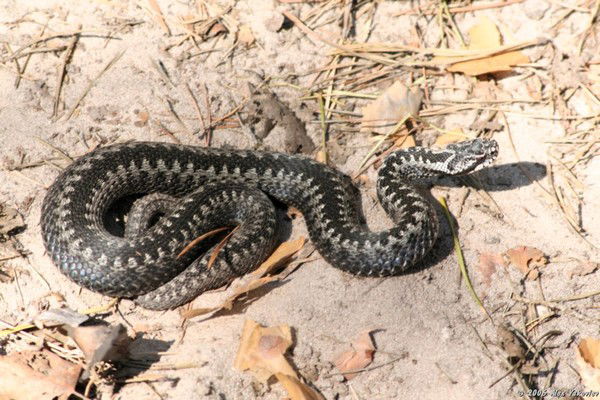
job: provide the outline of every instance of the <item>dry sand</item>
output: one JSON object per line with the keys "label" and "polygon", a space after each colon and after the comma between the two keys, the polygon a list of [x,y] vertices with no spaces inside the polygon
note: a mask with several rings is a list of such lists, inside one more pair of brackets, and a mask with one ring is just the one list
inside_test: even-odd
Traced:
{"label": "dry sand", "polygon": [[[280,384],[264,385],[232,367],[245,318],[267,325],[289,324],[293,328],[295,345],[289,357],[300,373],[328,399],[488,399],[521,398],[517,375],[508,373],[507,354],[500,348],[496,325],[509,324],[534,342],[551,331],[558,331],[538,345],[544,348],[537,372],[525,381],[532,387],[562,389],[582,388],[575,366],[576,345],[582,337],[598,335],[598,314],[593,297],[557,305],[554,317],[531,329],[523,324],[552,310],[527,306],[510,295],[539,299],[556,299],[599,290],[600,272],[569,276],[584,261],[599,261],[598,252],[569,227],[555,201],[524,176],[521,167],[546,188],[551,188],[546,165],[552,163],[556,174],[564,174],[558,161],[548,156],[549,141],[566,140],[574,131],[587,129],[593,132],[579,140],[598,140],[598,118],[573,121],[531,118],[527,115],[600,115],[600,84],[583,81],[590,56],[600,39],[596,24],[580,57],[577,48],[590,14],[579,10],[595,8],[589,0],[565,8],[557,2],[529,0],[509,6],[455,15],[456,23],[463,33],[484,14],[520,41],[545,36],[553,42],[555,58],[546,44],[524,50],[539,67],[522,69],[503,79],[478,80],[449,72],[431,78],[431,100],[527,99],[532,102],[497,106],[522,112],[501,114],[472,110],[443,115],[431,120],[438,126],[450,129],[459,126],[467,130],[484,113],[501,126],[493,135],[502,148],[496,165],[476,175],[486,192],[470,189],[457,180],[433,190],[434,196],[445,196],[457,222],[463,251],[476,290],[493,318],[493,325],[472,298],[460,277],[448,224],[442,222],[442,234],[427,268],[402,276],[383,279],[357,279],[330,266],[320,258],[303,265],[283,282],[264,288],[248,306],[213,320],[191,319],[184,333],[178,311],[152,313],[124,300],[108,321],[125,323],[139,332],[131,350],[140,353],[167,351],[160,362],[194,363],[196,368],[160,371],[168,380],[122,385],[117,399],[282,399],[286,394]],[[95,1],[88,2],[3,0],[0,4],[0,75],[0,204],[18,209],[27,227],[13,237],[30,256],[0,262],[0,270],[12,277],[0,283],[0,319],[14,325],[29,321],[44,306],[48,293],[60,293],[74,310],[107,303],[110,299],[82,289],[61,275],[44,252],[39,228],[40,204],[49,185],[67,163],[55,147],[75,158],[100,144],[133,140],[150,140],[203,145],[202,126],[184,85],[189,86],[206,116],[205,87],[208,91],[213,121],[243,102],[250,82],[257,86],[263,77],[271,77],[270,90],[298,116],[315,145],[321,142],[317,101],[300,99],[304,92],[292,86],[308,87],[315,77],[313,70],[327,64],[330,46],[308,38],[294,26],[274,32],[268,29],[283,10],[305,18],[319,4],[285,4],[270,0],[232,2],[231,17],[251,28],[257,42],[248,48],[241,43],[232,50],[236,35],[230,32],[203,41],[182,43],[184,30],[177,17],[197,14],[195,2],[158,1],[173,35],[169,37],[149,12],[145,2]],[[403,2],[377,2],[369,41],[420,44],[414,25],[418,24],[423,46],[436,47],[440,32],[436,16],[394,15],[417,5]],[[14,62],[5,60],[12,52],[41,35],[75,32],[80,25],[83,32],[68,63],[58,106],[58,119],[52,116],[58,76],[66,52],[33,54],[17,89]],[[581,183],[581,221],[591,243],[600,244],[600,163],[597,143],[590,147],[573,170]],[[516,268],[498,269],[487,285],[477,267],[480,253],[502,251],[524,245],[538,248],[551,258],[538,281],[524,281]],[[246,106],[223,127],[213,131],[212,147],[291,149],[280,126],[260,142],[260,122],[255,124]],[[377,347],[372,369],[347,382],[337,373],[331,361],[358,333],[371,328]],[[333,129],[330,137],[333,165],[351,175],[373,144],[367,134]],[[375,168],[370,167],[361,187],[365,216],[373,229],[390,226],[387,218],[374,200]],[[337,19],[344,8],[335,6],[310,27],[332,41],[340,35]],[[66,114],[111,59],[122,52],[122,56],[96,82],[69,119]],[[368,33],[368,12],[356,14],[356,40],[363,40]],[[301,217],[294,221],[291,239],[307,234]],[[389,85],[390,80],[362,88],[363,93],[376,93]],[[39,46],[69,46],[72,35]],[[210,294],[195,301],[198,306],[214,303],[217,295]],[[39,166],[13,171],[9,166],[45,161]],[[429,144],[437,134],[431,129],[420,134]],[[579,87],[580,82],[595,93],[596,101]],[[409,73],[399,68],[398,79],[406,81]],[[509,127],[517,153],[512,150],[505,122]],[[539,96],[555,101],[543,104]]]}

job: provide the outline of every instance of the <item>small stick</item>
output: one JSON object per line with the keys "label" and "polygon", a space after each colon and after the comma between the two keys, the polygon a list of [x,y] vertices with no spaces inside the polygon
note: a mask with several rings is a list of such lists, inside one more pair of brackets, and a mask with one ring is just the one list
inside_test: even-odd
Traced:
{"label": "small stick", "polygon": [[[487,4],[466,6],[460,7],[454,7],[448,8],[448,12],[453,13],[465,13],[469,12],[503,7],[524,2],[526,0],[507,0],[494,3]],[[394,16],[411,15],[434,15],[438,13],[436,9],[427,10],[423,10],[419,8],[413,8],[413,9],[401,12],[394,15]]]}
{"label": "small stick", "polygon": [[199,107],[197,100],[191,90],[187,82],[184,86],[187,92],[191,99],[193,104],[199,120],[201,122],[203,130],[207,129],[206,128],[206,127],[203,116]]}
{"label": "small stick", "polygon": [[102,75],[116,63],[121,57],[124,54],[125,50],[123,50],[110,60],[100,72],[88,85],[82,94],[77,100],[74,104],[69,112],[66,117],[66,120],[70,119],[74,112],[94,85],[95,85]]}
{"label": "small stick", "polygon": [[[79,34],[75,34],[72,38],[63,57],[62,63],[57,79],[57,86],[55,95],[54,100],[53,111],[52,116],[53,118],[57,116],[60,97],[66,73],[66,68],[71,59],[74,52],[75,47],[79,39]],[[78,28],[81,29],[81,26]]]}

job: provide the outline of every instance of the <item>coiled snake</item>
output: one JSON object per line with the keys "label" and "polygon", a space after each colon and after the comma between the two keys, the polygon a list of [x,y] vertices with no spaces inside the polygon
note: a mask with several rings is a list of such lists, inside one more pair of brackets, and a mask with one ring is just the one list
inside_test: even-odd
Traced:
{"label": "coiled snake", "polygon": [[[379,171],[377,189],[380,202],[395,224],[392,229],[373,233],[360,224],[350,180],[340,172],[302,156],[252,151],[212,149],[162,143],[142,142],[113,145],[97,149],[78,159],[60,174],[47,193],[42,205],[41,226],[46,248],[59,269],[79,285],[110,296],[134,298],[145,308],[168,309],[188,302],[204,291],[221,286],[258,266],[273,249],[276,223],[274,207],[268,196],[299,209],[304,216],[311,239],[320,253],[331,265],[357,275],[386,276],[403,272],[422,258],[433,246],[439,229],[436,214],[429,202],[412,186],[438,177],[468,173],[490,164],[496,157],[498,149],[494,140],[476,139],[451,145],[442,150],[415,147],[393,153],[387,157]],[[144,226],[126,231],[124,237],[114,235],[105,227],[105,216],[111,205],[124,196],[151,194],[134,203],[128,219]],[[207,268],[209,255],[184,250],[194,239],[217,228],[239,226],[222,249],[211,268]]]}

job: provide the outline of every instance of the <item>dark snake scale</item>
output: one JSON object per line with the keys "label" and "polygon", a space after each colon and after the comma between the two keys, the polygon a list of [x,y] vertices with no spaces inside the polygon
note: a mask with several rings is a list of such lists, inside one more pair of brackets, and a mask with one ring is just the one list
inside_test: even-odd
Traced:
{"label": "dark snake scale", "polygon": [[[133,298],[139,304],[150,309],[169,309],[190,301],[204,291],[222,286],[257,267],[274,249],[276,226],[275,209],[269,196],[300,210],[304,216],[311,239],[322,256],[333,266],[356,275],[385,276],[401,273],[423,258],[433,245],[438,234],[438,221],[432,205],[413,187],[440,177],[469,173],[491,163],[497,155],[497,144],[494,140],[477,139],[451,145],[441,150],[418,147],[397,151],[388,156],[379,171],[377,189],[379,201],[396,225],[392,229],[373,233],[360,223],[351,180],[340,172],[305,157],[255,151],[227,150],[148,142],[118,144],[97,149],[76,160],[56,179],[44,199],[41,216],[41,227],[46,249],[62,272],[83,287],[111,296]],[[187,247],[196,238],[218,228],[236,226],[236,230],[223,247],[211,268],[206,267],[211,252],[188,251]],[[134,195],[140,197],[131,207],[126,225],[143,225],[136,228],[125,228],[124,237],[110,233],[105,223],[108,210],[117,200]]]}

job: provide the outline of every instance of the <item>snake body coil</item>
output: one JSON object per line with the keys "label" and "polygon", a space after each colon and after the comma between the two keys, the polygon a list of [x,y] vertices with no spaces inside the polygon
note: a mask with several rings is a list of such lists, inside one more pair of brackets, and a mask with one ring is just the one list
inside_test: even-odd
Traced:
{"label": "snake body coil", "polygon": [[[146,142],[114,145],[98,149],[76,160],[57,178],[44,199],[41,217],[42,233],[46,247],[54,262],[63,273],[82,286],[107,295],[122,297],[136,297],[136,302],[148,308],[167,309],[188,302],[202,292],[225,284],[258,266],[273,249],[276,217],[269,196],[302,211],[310,236],[322,256],[333,266],[357,275],[384,276],[402,272],[421,259],[433,247],[438,229],[436,214],[430,205],[412,186],[442,176],[469,173],[492,162],[498,153],[496,141],[476,139],[438,150],[416,147],[391,153],[379,171],[377,190],[380,202],[397,226],[383,232],[371,232],[359,223],[351,181],[339,172],[305,157],[252,151],[235,151]],[[150,196],[132,209],[128,220],[139,219],[145,227],[122,237],[109,233],[104,222],[107,211],[119,199],[129,195]],[[190,243],[207,232],[223,227],[239,226],[219,254],[211,268],[207,268],[209,255],[187,250]],[[135,217],[136,213],[164,214],[161,218]]]}

